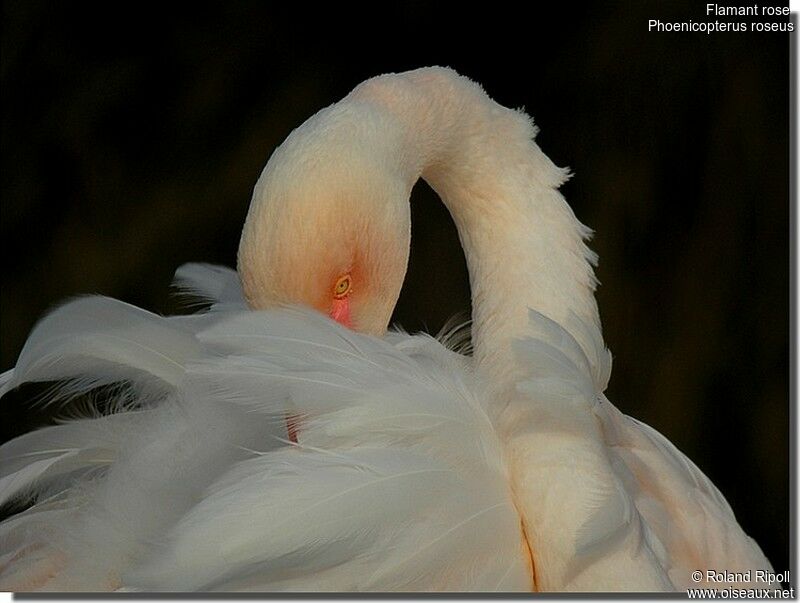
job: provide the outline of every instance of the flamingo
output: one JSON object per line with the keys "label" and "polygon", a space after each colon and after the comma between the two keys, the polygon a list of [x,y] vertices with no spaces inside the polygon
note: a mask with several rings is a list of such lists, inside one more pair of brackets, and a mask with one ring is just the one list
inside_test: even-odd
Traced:
{"label": "flamingo", "polygon": [[[493,102],[479,85],[447,68],[434,67],[371,78],[303,123],[275,150],[256,184],[239,246],[238,271],[196,263],[180,267],[175,278],[186,290],[212,302],[207,312],[165,318],[112,299],[94,296],[67,302],[36,325],[13,368],[0,378],[2,393],[27,382],[60,380],[59,401],[111,384],[117,393],[113,410],[28,433],[0,447],[0,501],[33,500],[32,506],[0,523],[0,583],[6,590],[515,591],[665,591],[756,582],[756,572],[773,570],[757,544],[743,532],[725,498],[694,464],[657,431],[619,412],[603,394],[612,370],[594,297],[596,257],[586,244],[590,231],[579,222],[557,189],[567,176],[537,146],[531,118]],[[421,176],[435,189],[454,218],[467,261],[472,293],[472,358],[451,351],[452,339],[386,331],[405,274],[410,242],[409,191]]]}

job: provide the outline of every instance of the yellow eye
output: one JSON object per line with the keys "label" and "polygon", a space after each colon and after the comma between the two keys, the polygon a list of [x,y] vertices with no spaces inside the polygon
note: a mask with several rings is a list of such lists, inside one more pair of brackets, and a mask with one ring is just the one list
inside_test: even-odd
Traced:
{"label": "yellow eye", "polygon": [[350,292],[351,286],[351,279],[350,274],[343,276],[338,279],[334,288],[334,297],[338,299],[346,296]]}

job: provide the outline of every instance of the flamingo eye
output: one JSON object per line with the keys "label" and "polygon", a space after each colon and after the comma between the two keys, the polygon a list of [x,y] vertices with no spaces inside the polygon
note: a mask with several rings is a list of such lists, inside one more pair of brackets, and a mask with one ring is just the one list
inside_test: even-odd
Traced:
{"label": "flamingo eye", "polygon": [[350,292],[351,288],[351,279],[350,274],[343,276],[338,279],[334,288],[334,298],[340,299],[346,296]]}

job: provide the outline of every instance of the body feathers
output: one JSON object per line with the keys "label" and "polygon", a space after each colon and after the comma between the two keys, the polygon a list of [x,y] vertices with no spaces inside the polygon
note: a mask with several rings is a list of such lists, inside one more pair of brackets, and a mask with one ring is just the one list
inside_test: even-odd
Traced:
{"label": "body feathers", "polygon": [[[540,438],[570,438],[577,428],[601,432],[604,474],[593,457],[573,458],[574,469],[586,475],[578,513],[541,519],[563,526],[561,546],[569,552],[561,584],[544,582],[548,567],[531,567],[509,476],[509,463],[493,417],[491,396],[468,362],[429,337],[393,333],[382,339],[360,335],[302,308],[250,313],[230,296],[204,315],[163,318],[103,298],[86,298],[58,309],[33,332],[34,344],[10,381],[63,378],[70,396],[76,392],[69,380],[87,387],[123,378],[140,396],[113,414],[69,422],[19,437],[0,448],[1,499],[33,498],[32,507],[0,524],[0,585],[9,590],[416,590],[522,590],[592,586],[615,591],[624,585],[608,574],[600,585],[596,571],[607,558],[623,554],[632,568],[658,578],[663,589],[684,588],[687,570],[699,567],[769,567],[758,547],[742,533],[724,499],[699,470],[657,432],[619,413],[598,391],[607,377],[609,359],[601,346],[591,360],[566,330],[537,313],[530,314],[534,336],[517,343],[516,356],[530,370],[517,389],[531,401]],[[106,321],[94,323],[92,338],[118,342],[115,353],[95,356],[64,346],[56,358],[45,343],[63,332],[81,309],[104,308]],[[212,295],[236,279],[231,271],[193,266],[181,272],[200,279],[191,290]],[[548,455],[528,472],[543,493],[558,491],[548,479]],[[147,351],[123,335],[131,325],[147,324],[152,338]],[[172,375],[154,375],[147,354],[174,359]],[[287,441],[285,418],[298,416],[298,444]],[[534,563],[552,542],[531,542]]]}

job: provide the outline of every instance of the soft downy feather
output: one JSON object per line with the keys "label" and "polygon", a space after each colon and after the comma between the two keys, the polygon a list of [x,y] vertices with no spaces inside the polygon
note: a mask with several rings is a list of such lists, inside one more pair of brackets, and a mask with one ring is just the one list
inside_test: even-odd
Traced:
{"label": "soft downy feather", "polygon": [[[105,576],[97,582],[93,572],[58,583],[64,572],[51,569],[53,559],[66,559],[63,549],[78,548],[77,543],[97,546],[99,559],[104,552],[122,550],[124,537],[132,543],[147,535],[147,524],[162,525],[162,520],[148,521],[153,505],[175,505],[175,500],[158,500],[160,486],[139,488],[153,498],[138,495],[138,490],[122,480],[117,493],[109,490],[116,479],[151,450],[153,466],[144,468],[145,480],[150,479],[163,467],[172,467],[173,458],[158,459],[159,449],[187,447],[205,432],[201,429],[194,435],[180,407],[180,388],[188,358],[206,353],[193,332],[212,323],[215,318],[204,315],[161,317],[107,297],[85,297],[63,305],[42,320],[28,338],[16,368],[4,374],[4,391],[30,381],[59,381],[49,391],[47,403],[58,403],[66,414],[75,416],[74,397],[95,391],[98,386],[112,384],[116,387],[103,393],[110,402],[104,417],[90,407],[88,418],[46,428],[16,438],[0,447],[0,502],[31,499],[38,501],[32,508],[0,524],[0,554],[8,561],[28,549],[52,548],[44,569],[57,579],[46,587],[108,589],[110,583]],[[22,561],[0,567],[0,583],[36,585]],[[93,529],[102,532],[104,526],[121,538],[116,544],[92,543],[88,535]],[[47,508],[54,496],[60,497],[59,523],[44,521],[40,508]],[[128,535],[114,525],[113,514],[130,515]],[[203,413],[208,411],[210,422],[224,420],[214,415],[220,411],[196,407],[194,420],[202,424]],[[83,513],[87,523],[98,525],[68,528],[83,521],[76,509],[87,506]],[[91,515],[92,504],[107,506]],[[203,475],[198,475],[199,487],[205,486]],[[120,511],[108,511],[118,503]],[[106,558],[99,565],[108,566]]]}
{"label": "soft downy feather", "polygon": [[4,444],[0,458],[0,506],[19,496],[38,482],[48,481],[77,470],[103,467],[112,463],[116,459],[117,446],[121,436],[127,431],[141,429],[146,422],[147,411],[123,413],[101,417],[91,421],[80,421],[43,428],[20,436]]}
{"label": "soft downy feather", "polygon": [[[35,465],[38,453],[48,448],[56,458],[47,466],[28,469],[39,475],[8,494],[39,493],[39,504],[1,524],[8,537],[0,549],[0,582],[7,588],[59,590],[394,590],[530,590],[531,583],[500,445],[469,371],[453,369],[463,361],[428,337],[394,336],[390,342],[356,334],[306,309],[289,309],[259,313],[212,308],[213,318],[186,317],[181,321],[148,315],[154,342],[170,341],[166,349],[175,350],[173,332],[186,333],[191,344],[181,359],[182,371],[145,411],[122,410],[119,414],[57,426],[12,441],[0,450],[13,476]],[[30,353],[25,374],[55,376],[48,366],[72,366],[54,353],[44,360]],[[103,471],[68,472],[71,458],[103,450]],[[213,279],[230,277],[230,271],[200,270],[201,282],[194,291],[214,292]],[[101,357],[94,365],[59,375],[92,379],[105,374]],[[285,422],[290,415],[299,420],[299,444],[288,443]],[[120,304],[120,314],[109,318],[108,331],[116,334],[130,313]],[[65,469],[54,492],[49,467]],[[141,375],[142,357],[132,354],[130,368]],[[93,336],[103,341],[104,323],[95,321]]]}
{"label": "soft downy feather", "polygon": [[[282,417],[290,412],[300,417],[298,445],[259,455],[238,465],[206,492],[201,503],[182,519],[163,543],[163,552],[126,576],[126,584],[143,589],[212,590],[513,590],[530,588],[518,520],[512,503],[499,442],[485,412],[462,376],[442,369],[441,365],[414,360],[388,343],[356,334],[308,311],[241,314],[199,335],[233,352],[221,361],[197,363],[189,369],[191,386],[221,402],[232,400],[256,413]],[[216,543],[213,547],[201,545],[206,539]]]}
{"label": "soft downy feather", "polygon": [[231,309],[243,310],[245,306],[235,271],[225,267],[202,264],[186,264],[176,271],[176,286],[182,286],[186,295],[211,300],[214,295],[222,296],[206,314],[161,317],[120,301],[100,296],[78,298],[59,307],[39,322],[31,333],[14,368],[0,376],[0,395],[24,383],[47,381],[58,382],[44,397],[45,403],[57,403],[69,409],[71,400],[102,385],[123,384],[117,392],[106,392],[106,398],[112,398],[111,415],[93,422],[81,421],[41,429],[21,436],[4,445],[0,459],[0,505],[24,493],[34,484],[61,476],[69,472],[107,465],[116,458],[116,443],[126,431],[142,429],[142,413],[122,412],[145,408],[176,390],[183,379],[187,359],[202,354],[202,346],[195,338],[196,331],[214,322],[221,302]]}

